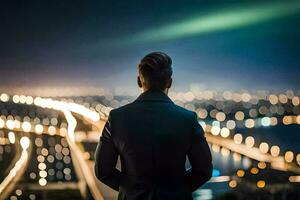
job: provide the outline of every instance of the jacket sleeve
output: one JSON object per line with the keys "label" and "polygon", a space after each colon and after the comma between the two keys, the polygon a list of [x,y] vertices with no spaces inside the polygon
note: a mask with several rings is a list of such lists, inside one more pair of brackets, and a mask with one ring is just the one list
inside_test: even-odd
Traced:
{"label": "jacket sleeve", "polygon": [[116,165],[118,158],[118,152],[113,142],[112,137],[113,132],[112,127],[112,123],[111,116],[109,116],[101,135],[100,140],[97,146],[95,156],[95,173],[97,178],[102,182],[113,189],[118,191],[119,189],[120,177],[121,172],[120,171],[116,169]]}
{"label": "jacket sleeve", "polygon": [[207,142],[205,137],[204,136],[204,132],[202,128],[198,122],[196,113],[194,113],[195,117],[194,118],[194,130],[192,134],[192,143],[190,148],[188,152],[188,156],[191,166],[191,168],[186,172],[187,178],[187,179],[191,192],[195,191],[197,189],[211,178],[212,174],[212,159],[210,150]]}

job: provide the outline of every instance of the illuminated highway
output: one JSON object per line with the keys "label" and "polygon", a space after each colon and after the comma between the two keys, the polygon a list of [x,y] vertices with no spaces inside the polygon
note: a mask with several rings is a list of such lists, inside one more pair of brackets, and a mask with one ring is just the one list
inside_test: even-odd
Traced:
{"label": "illuminated highway", "polygon": [[[0,199],[15,199],[19,196],[28,195],[30,199],[47,196],[50,200],[51,191],[60,191],[62,195],[67,190],[74,194],[73,199],[115,199],[117,193],[100,183],[93,174],[93,151],[99,139],[99,134],[112,107],[117,107],[130,101],[118,100],[108,97],[105,103],[110,99],[110,106],[104,106],[101,101],[92,104],[83,101],[78,103],[71,99],[56,99],[37,97],[1,94],[0,99],[7,107],[24,106],[34,113],[50,114],[56,117],[40,119],[28,116],[22,118],[11,115],[1,115],[0,122],[0,129],[6,132],[0,137],[5,143],[16,147],[15,158],[11,162],[9,171],[1,181],[0,188]],[[192,110],[196,111],[199,117],[199,121],[206,133],[207,140],[210,144],[214,159],[215,167],[212,180],[194,193],[195,199],[213,198],[218,190],[226,193],[247,185],[257,189],[268,189],[272,188],[271,177],[265,177],[262,173],[280,175],[280,177],[286,177],[282,184],[296,185],[300,180],[300,155],[290,150],[284,152],[279,144],[273,144],[269,141],[257,142],[256,136],[246,136],[242,133],[235,132],[238,128],[253,130],[260,127],[275,127],[280,124],[287,126],[300,124],[299,101],[299,96],[292,94],[290,90],[285,94],[265,94],[235,93],[225,92],[220,95],[212,91],[197,92],[193,91],[185,93],[170,93],[171,98],[178,104]],[[198,102],[205,102],[199,106]],[[41,193],[36,191],[47,191]],[[225,103],[231,101],[235,103]],[[218,187],[222,187],[221,191]]]}

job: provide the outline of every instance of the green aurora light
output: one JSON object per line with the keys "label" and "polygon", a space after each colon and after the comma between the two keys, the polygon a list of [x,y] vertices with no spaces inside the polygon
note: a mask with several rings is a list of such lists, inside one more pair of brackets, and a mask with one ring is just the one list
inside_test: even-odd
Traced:
{"label": "green aurora light", "polygon": [[240,8],[222,10],[214,13],[203,16],[199,16],[184,20],[161,27],[155,28],[141,32],[133,36],[130,40],[132,43],[153,42],[163,41],[181,38],[198,35],[210,33],[235,29],[252,25],[283,17],[290,16],[299,13],[300,9],[300,1],[284,1],[280,2],[248,6],[247,8],[243,7],[238,7]]}

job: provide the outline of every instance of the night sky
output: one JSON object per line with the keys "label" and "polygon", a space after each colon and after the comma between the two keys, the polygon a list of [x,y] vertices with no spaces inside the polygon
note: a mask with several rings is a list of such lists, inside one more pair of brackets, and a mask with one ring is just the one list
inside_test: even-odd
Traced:
{"label": "night sky", "polygon": [[[218,21],[212,30],[201,32],[201,27],[191,34],[184,34],[179,26],[178,31],[182,33],[174,36],[174,29],[167,29],[170,25],[186,23],[194,18],[201,19],[206,17],[210,19],[219,14],[237,13],[234,20],[240,15],[240,10],[254,13],[250,16],[256,16],[255,9],[271,7],[278,4],[278,1],[235,1],[239,3],[227,3],[220,1],[211,1],[207,3],[200,1],[163,1],[159,0],[145,1],[51,1],[21,1],[17,2],[9,1],[1,1],[0,8],[0,79],[2,88],[8,86],[18,87],[23,86],[55,87],[74,86],[93,86],[113,89],[119,87],[126,89],[136,88],[137,65],[142,56],[151,51],[159,50],[167,53],[173,58],[174,76],[174,90],[188,90],[190,83],[198,83],[207,88],[221,90],[226,89],[237,90],[245,88],[250,90],[263,89],[280,90],[291,89],[300,90],[300,5],[295,1],[284,1],[289,10],[285,13],[277,13],[270,10],[272,17],[264,16],[254,23],[245,24],[240,26],[230,26],[224,29],[215,26],[222,26],[222,22]],[[167,32],[164,37],[160,37],[159,31]],[[225,23],[228,18],[224,17]]]}

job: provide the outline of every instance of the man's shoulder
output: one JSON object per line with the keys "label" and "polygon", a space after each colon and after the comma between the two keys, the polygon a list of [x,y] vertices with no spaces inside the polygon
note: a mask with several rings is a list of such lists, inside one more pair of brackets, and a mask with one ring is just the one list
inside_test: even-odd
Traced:
{"label": "man's shoulder", "polygon": [[[168,109],[168,110],[173,113],[179,115],[187,117],[191,117],[194,118],[196,114],[194,111],[189,110],[174,103],[169,103],[171,104],[163,104],[170,109]],[[133,101],[133,102],[127,104],[120,107],[116,108],[112,110],[111,109],[111,114],[116,115],[137,109],[140,105],[138,102]]]}
{"label": "man's shoulder", "polygon": [[134,107],[134,102],[130,102],[132,103],[129,103],[125,105],[121,106],[117,108],[115,108],[110,111],[110,115],[118,115],[118,113],[121,113],[125,111],[130,110]]}
{"label": "man's shoulder", "polygon": [[176,104],[172,104],[174,105],[174,109],[179,113],[180,113],[185,116],[188,117],[195,117],[195,114],[197,114],[193,111],[187,109]]}

